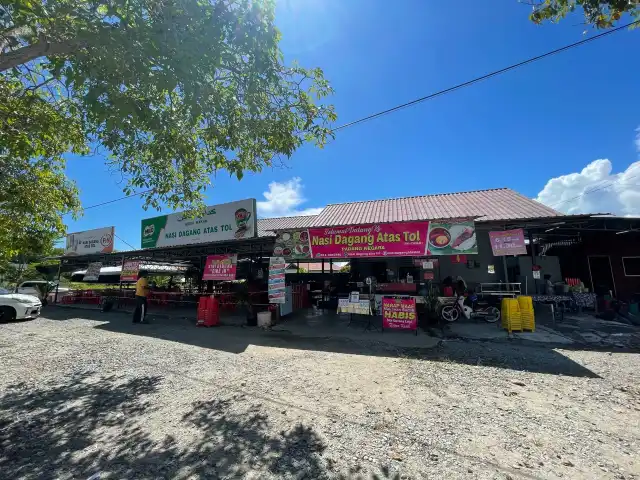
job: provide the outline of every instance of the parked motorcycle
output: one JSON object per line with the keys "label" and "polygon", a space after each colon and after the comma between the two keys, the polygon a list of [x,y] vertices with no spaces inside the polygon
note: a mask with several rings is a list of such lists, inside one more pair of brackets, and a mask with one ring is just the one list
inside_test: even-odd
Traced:
{"label": "parked motorcycle", "polygon": [[[443,306],[441,310],[441,315],[442,319],[448,322],[454,322],[462,315],[467,319],[482,319],[488,323],[495,323],[500,320],[501,312],[497,307],[484,300],[480,301],[475,293],[467,297],[460,295],[454,303]],[[469,304],[467,304],[467,299]]]}

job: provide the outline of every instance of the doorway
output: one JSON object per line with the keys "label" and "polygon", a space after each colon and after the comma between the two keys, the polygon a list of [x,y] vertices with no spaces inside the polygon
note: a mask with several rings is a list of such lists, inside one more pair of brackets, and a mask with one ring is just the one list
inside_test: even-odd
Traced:
{"label": "doorway", "polygon": [[591,282],[591,291],[599,295],[607,294],[609,291],[613,292],[614,297],[617,296],[610,258],[609,256],[588,256],[588,263]]}

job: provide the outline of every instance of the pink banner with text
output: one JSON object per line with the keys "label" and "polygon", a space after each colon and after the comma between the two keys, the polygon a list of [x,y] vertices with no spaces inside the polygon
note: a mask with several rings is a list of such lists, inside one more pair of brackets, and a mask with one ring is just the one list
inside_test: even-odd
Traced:
{"label": "pink banner with text", "polygon": [[492,250],[494,256],[521,255],[526,255],[527,253],[523,229],[514,229],[516,230],[494,231],[489,232],[490,239]]}
{"label": "pink banner with text", "polygon": [[338,227],[310,228],[309,233],[310,244],[313,258],[349,258],[395,256],[420,256],[425,255],[426,251],[429,222],[409,222]]}
{"label": "pink banner with text", "polygon": [[235,280],[236,276],[237,258],[237,254],[226,254],[222,255],[211,255],[207,256],[205,267],[203,274],[203,280]]}
{"label": "pink banner with text", "polygon": [[383,297],[382,302],[383,324],[383,328],[393,329],[416,330],[417,328],[416,302],[414,298],[403,298],[399,299]]}

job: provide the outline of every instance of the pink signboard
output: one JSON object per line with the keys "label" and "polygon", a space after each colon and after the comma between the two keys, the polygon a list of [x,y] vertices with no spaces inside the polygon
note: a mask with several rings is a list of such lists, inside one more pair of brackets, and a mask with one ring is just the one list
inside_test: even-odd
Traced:
{"label": "pink signboard", "polygon": [[416,330],[417,326],[416,303],[414,298],[403,298],[399,299],[383,297],[382,302],[383,324],[383,328],[393,329]]}
{"label": "pink signboard", "polygon": [[313,258],[349,258],[395,256],[420,256],[425,255],[426,251],[429,222],[409,222],[382,224],[369,224],[354,226],[314,228],[309,229],[309,238]]}
{"label": "pink signboard", "polygon": [[206,262],[203,274],[203,280],[235,280],[236,276],[237,258],[237,254],[225,254],[221,255],[211,255],[207,256]]}
{"label": "pink signboard", "polygon": [[492,250],[494,256],[521,255],[527,255],[523,229],[514,229],[516,230],[494,231],[489,232],[490,239]]}
{"label": "pink signboard", "polygon": [[138,280],[138,276],[140,267],[140,261],[135,261],[129,260],[125,261],[121,272],[120,281],[123,282],[134,282]]}

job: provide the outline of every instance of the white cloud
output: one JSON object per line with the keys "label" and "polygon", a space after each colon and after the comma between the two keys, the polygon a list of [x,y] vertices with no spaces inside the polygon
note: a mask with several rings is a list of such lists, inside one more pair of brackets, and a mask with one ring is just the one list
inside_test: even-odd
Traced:
{"label": "white cloud", "polygon": [[319,214],[324,208],[308,208],[300,209],[299,207],[307,201],[302,194],[303,186],[299,177],[295,177],[283,183],[277,182],[273,182],[269,184],[269,190],[263,193],[265,200],[257,202],[258,213],[260,217],[264,218],[286,216],[315,215]]}
{"label": "white cloud", "polygon": [[[587,213],[611,213],[624,216],[640,216],[640,161],[633,162],[623,171],[619,173],[612,173],[613,169],[611,161],[607,159],[598,159],[588,164],[581,172],[564,175],[550,179],[538,196],[536,200],[553,208],[570,214]],[[640,128],[635,141],[640,152]]]}

